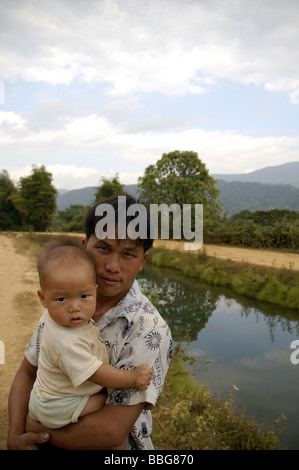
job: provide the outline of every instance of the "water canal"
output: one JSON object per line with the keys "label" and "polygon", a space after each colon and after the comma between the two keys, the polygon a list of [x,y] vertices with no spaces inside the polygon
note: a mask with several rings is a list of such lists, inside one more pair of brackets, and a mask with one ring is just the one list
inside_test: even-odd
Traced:
{"label": "water canal", "polygon": [[186,331],[190,331],[190,342],[187,353],[202,360],[210,360],[208,367],[194,367],[194,377],[202,384],[208,386],[212,393],[225,398],[230,391],[234,391],[234,401],[239,408],[245,408],[246,415],[271,424],[283,414],[287,418],[283,424],[285,428],[280,436],[280,443],[287,449],[299,450],[299,365],[291,363],[291,354],[297,351],[291,348],[292,341],[299,339],[299,312],[278,307],[236,295],[227,289],[211,287],[199,281],[185,277],[173,270],[158,268],[147,264],[139,277],[139,284],[150,292],[156,292],[158,296],[158,309],[169,325],[176,340],[182,340]]}

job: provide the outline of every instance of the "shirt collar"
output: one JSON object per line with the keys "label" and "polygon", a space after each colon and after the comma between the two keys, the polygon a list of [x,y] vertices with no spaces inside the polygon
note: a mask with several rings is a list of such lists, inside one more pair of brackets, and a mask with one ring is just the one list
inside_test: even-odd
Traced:
{"label": "shirt collar", "polygon": [[109,310],[102,316],[98,322],[100,329],[103,329],[105,326],[110,325],[116,321],[120,317],[125,317],[130,324],[139,308],[141,301],[142,294],[139,287],[137,280],[135,279],[130,289],[126,295],[119,301],[117,305]]}

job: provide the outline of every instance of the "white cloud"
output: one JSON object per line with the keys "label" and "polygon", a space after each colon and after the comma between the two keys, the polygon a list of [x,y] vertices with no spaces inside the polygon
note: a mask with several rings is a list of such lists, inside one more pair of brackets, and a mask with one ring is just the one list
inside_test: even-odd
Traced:
{"label": "white cloud", "polygon": [[4,83],[0,80],[0,105],[4,104],[5,100],[5,87]]}
{"label": "white cloud", "polygon": [[140,176],[143,176],[143,172],[118,172],[119,180],[122,184],[136,184]]}
{"label": "white cloud", "polygon": [[58,188],[64,188],[68,189],[91,186],[94,186],[98,184],[101,176],[102,176],[99,170],[92,168],[81,166],[69,165],[57,164],[51,165],[51,164],[46,166],[47,170],[52,173],[53,177],[53,184]]}
{"label": "white cloud", "polygon": [[290,98],[293,104],[299,104],[299,80],[297,80],[292,83],[291,87],[294,91],[293,90],[290,94]]}
{"label": "white cloud", "polygon": [[[99,183],[100,177],[105,175],[98,170],[98,169],[81,166],[58,164],[45,164],[46,170],[50,172],[53,176],[53,183],[55,187],[60,188],[72,189],[96,185]],[[22,177],[30,175],[32,170],[32,165],[29,165],[19,168],[7,165],[6,168],[12,180],[16,182]],[[43,163],[38,162],[36,166],[40,167]]]}
{"label": "white cloud", "polygon": [[145,92],[158,91],[166,94],[201,93],[208,88],[207,80],[223,78],[247,84],[252,83],[265,86],[270,90],[280,90],[291,93],[292,83],[299,78],[299,51],[297,46],[299,39],[299,14],[298,3],[294,0],[263,2],[252,0],[233,2],[226,0],[213,0],[209,2],[185,1],[166,1],[150,0],[145,3],[135,0],[113,0],[81,2],[58,1],[44,2],[25,0],[21,2],[5,2],[0,6],[1,28],[4,39],[0,45],[2,64],[0,75],[8,80],[21,77],[27,80],[39,80],[54,84],[61,83],[68,84],[76,79],[110,83],[110,94],[121,95],[139,91]]}
{"label": "white cloud", "polygon": [[[146,0],[85,0],[40,2],[40,0],[0,1],[0,83],[5,85],[5,107],[0,110],[0,142],[3,168],[9,163],[13,169],[14,158],[22,169],[31,170],[27,163],[41,162],[52,169],[58,187],[80,187],[97,183],[100,176],[113,176],[118,172],[123,183],[135,182],[146,166],[157,161],[163,153],[178,149],[196,151],[212,173],[238,173],[299,159],[299,138],[286,135],[271,137],[271,131],[263,137],[256,137],[248,131],[238,131],[239,122],[230,121],[231,130],[217,130],[217,122],[223,128],[224,117],[216,121],[224,107],[214,102],[213,89],[221,79],[223,94],[227,83],[254,84],[271,92],[282,92],[288,95],[292,104],[299,104],[299,10],[297,0],[262,2],[255,0],[232,1],[228,0],[212,0],[205,2],[194,0]],[[16,103],[11,100],[9,82],[19,83],[20,78],[35,87],[34,103]],[[211,91],[211,106],[204,104],[195,96],[198,109],[191,105],[190,95],[199,95]],[[261,135],[259,124],[251,121],[247,127]],[[87,101],[78,95],[81,89],[86,93]],[[186,104],[179,100],[188,94]],[[275,136],[280,134],[274,121]],[[158,99],[163,94],[163,105]],[[244,115],[243,130],[247,124]],[[172,101],[173,96],[181,98]]]}
{"label": "white cloud", "polygon": [[[91,186],[97,186],[100,182],[102,177],[111,178],[115,176],[117,172],[113,169],[109,168],[98,169],[84,166],[57,164],[46,164],[46,170],[52,174],[54,186],[58,188],[74,189]],[[5,168],[8,172],[11,179],[16,183],[21,177],[30,175],[32,170],[32,165],[27,165],[20,168],[9,166]],[[143,172],[129,172],[123,171],[118,173],[119,181],[124,184],[136,184],[139,176],[142,176]],[[45,163],[37,163],[36,166],[40,166]]]}
{"label": "white cloud", "polygon": [[25,120],[22,116],[14,112],[10,111],[8,112],[4,111],[0,111],[0,126],[1,126],[12,129],[20,129],[24,128]]}
{"label": "white cloud", "polygon": [[75,119],[68,123],[65,130],[66,135],[75,140],[82,145],[84,145],[87,143],[98,143],[107,140],[111,134],[114,135],[118,131],[111,126],[108,120],[100,116],[94,114],[81,118]]}
{"label": "white cloud", "polygon": [[20,178],[24,176],[28,176],[31,173],[32,167],[31,165],[27,165],[23,167],[16,167],[12,166],[7,162],[3,163],[3,168],[5,168],[8,172],[11,179],[16,183]]}
{"label": "white cloud", "polygon": [[[243,134],[234,130],[222,131],[207,131],[200,129],[185,130],[174,132],[141,132],[127,134],[108,120],[94,114],[81,118],[67,119],[59,130],[44,129],[34,132],[27,128],[23,117],[14,113],[0,114],[0,142],[3,155],[7,155],[7,164],[11,154],[17,153],[20,158],[31,159],[31,162],[39,162],[41,154],[45,155],[43,162],[55,174],[55,180],[60,187],[91,185],[96,184],[100,176],[113,176],[116,172],[122,176],[121,181],[128,184],[128,174],[131,173],[130,183],[134,183],[148,165],[157,161],[163,153],[175,150],[195,150],[211,172],[224,173],[242,173],[251,168],[257,169],[299,159],[299,137],[282,136],[278,137],[256,137]],[[80,156],[82,164],[70,165],[66,162],[53,164],[53,160],[63,162],[64,155]],[[83,167],[85,160],[94,162]],[[8,123],[14,130],[13,139]],[[118,157],[120,164],[114,163]],[[2,166],[7,169],[5,161]],[[19,125],[20,133],[16,132]],[[89,159],[84,158],[87,154]]]}
{"label": "white cloud", "polygon": [[99,171],[95,169],[82,166],[78,167],[79,166],[71,165],[56,164],[52,165],[47,165],[47,169],[57,177],[59,176],[64,177],[78,178],[99,177]]}

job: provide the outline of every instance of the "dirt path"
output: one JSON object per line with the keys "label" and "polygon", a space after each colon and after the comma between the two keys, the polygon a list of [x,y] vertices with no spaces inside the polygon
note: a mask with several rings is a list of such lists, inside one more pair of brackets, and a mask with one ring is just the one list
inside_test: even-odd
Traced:
{"label": "dirt path", "polygon": [[42,308],[37,297],[36,292],[38,285],[34,258],[28,251],[24,252],[16,251],[16,238],[0,234],[0,339],[4,344],[4,364],[0,362],[0,450],[6,449],[6,442],[8,425],[7,404],[8,396],[11,384],[17,370],[23,358],[24,349],[33,332],[42,313]]}
{"label": "dirt path", "polygon": [[[269,250],[261,250],[255,249],[213,245],[204,245],[203,249],[206,251],[207,255],[239,262],[247,262],[251,264],[271,267],[284,268],[290,268],[299,272],[299,254],[278,252]],[[155,240],[154,247],[171,249],[180,251],[184,251],[184,242],[180,241],[159,240]],[[196,253],[196,251],[190,251],[190,253]]]}

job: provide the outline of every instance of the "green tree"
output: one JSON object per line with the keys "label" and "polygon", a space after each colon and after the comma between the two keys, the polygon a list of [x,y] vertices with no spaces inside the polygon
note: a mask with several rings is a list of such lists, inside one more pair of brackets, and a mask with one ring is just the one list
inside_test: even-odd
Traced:
{"label": "green tree", "polygon": [[150,165],[145,170],[144,176],[138,179],[138,191],[142,199],[149,203],[164,204],[170,205],[176,203],[182,208],[183,204],[203,204],[205,217],[215,217],[219,215],[221,210],[221,206],[217,199],[219,191],[216,187],[216,181],[210,175],[204,163],[199,159],[198,154],[192,151],[174,151],[167,154],[163,154],[161,159],[157,161],[156,165]]}
{"label": "green tree", "polygon": [[52,184],[52,174],[46,171],[45,165],[41,165],[40,167],[33,166],[31,175],[25,177],[21,177],[18,183],[18,191],[13,200],[16,207],[21,214],[24,228],[36,231],[46,231],[51,224],[53,222],[56,210],[56,202],[57,190]]}
{"label": "green tree", "polygon": [[115,176],[111,178],[107,178],[103,177],[101,179],[102,182],[99,187],[98,187],[94,197],[94,203],[98,202],[113,195],[117,194],[121,194],[124,190],[124,185],[119,182],[118,174],[115,175]]}
{"label": "green tree", "polygon": [[15,230],[20,228],[21,224],[21,219],[20,214],[15,207],[13,200],[14,196],[16,193],[16,188],[11,180],[7,171],[3,170],[0,174],[0,230]]}
{"label": "green tree", "polygon": [[53,226],[57,231],[70,232],[77,232],[81,233],[83,229],[84,224],[84,220],[87,212],[87,208],[86,206],[74,204],[62,211],[58,211],[57,216],[53,225]]}

